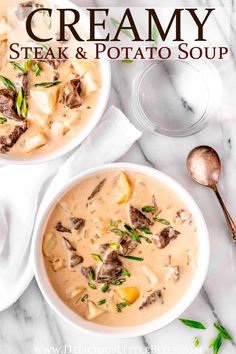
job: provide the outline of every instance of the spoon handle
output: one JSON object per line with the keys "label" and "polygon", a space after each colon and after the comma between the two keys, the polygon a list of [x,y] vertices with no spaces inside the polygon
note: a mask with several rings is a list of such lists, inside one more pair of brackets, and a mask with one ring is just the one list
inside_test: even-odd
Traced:
{"label": "spoon handle", "polygon": [[233,220],[230,214],[227,209],[225,204],[218,190],[217,186],[215,186],[214,191],[221,206],[225,216],[227,222],[230,228],[232,237],[234,243],[236,243],[236,225]]}

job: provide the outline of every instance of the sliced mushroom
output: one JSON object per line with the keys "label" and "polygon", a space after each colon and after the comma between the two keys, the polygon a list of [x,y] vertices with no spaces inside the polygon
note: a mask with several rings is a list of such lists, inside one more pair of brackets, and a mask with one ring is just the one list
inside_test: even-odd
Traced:
{"label": "sliced mushroom", "polygon": [[173,267],[172,263],[171,256],[169,256],[169,264],[168,264],[165,278],[167,282],[177,282],[179,280],[180,276],[180,269],[179,265],[174,265]]}
{"label": "sliced mushroom", "polygon": [[177,223],[181,224],[187,221],[190,221],[191,217],[191,213],[190,213],[187,211],[183,209],[180,209],[180,210],[176,212],[176,214],[174,218],[174,222]]}
{"label": "sliced mushroom", "polygon": [[63,224],[59,221],[56,225],[55,228],[58,232],[65,233],[71,233],[71,230],[68,228],[62,225]]}
{"label": "sliced mushroom", "polygon": [[142,268],[144,273],[148,280],[150,284],[156,284],[158,280],[156,275],[154,273],[147,265],[143,265]]}
{"label": "sliced mushroom", "polygon": [[69,263],[70,267],[74,267],[74,266],[78,265],[83,262],[83,257],[77,254],[76,252],[76,248],[74,248],[69,240],[63,236],[63,237],[65,244],[66,247],[69,252],[70,260],[69,258]]}
{"label": "sliced mushroom", "polygon": [[118,255],[117,251],[113,250],[107,250],[104,256],[103,257],[103,263],[100,264],[97,270],[96,279],[98,283],[103,283],[107,282],[109,283],[117,279],[121,276],[122,272],[122,263],[119,258]]}
{"label": "sliced mushroom", "polygon": [[106,312],[104,308],[95,304],[94,302],[89,300],[88,302],[87,300],[87,308],[86,319],[88,320],[92,320],[104,313]]}
{"label": "sliced mushroom", "polygon": [[81,218],[75,217],[71,217],[70,219],[74,229],[78,231],[79,231],[83,228],[85,224],[85,220]]}
{"label": "sliced mushroom", "polygon": [[158,303],[163,304],[163,298],[161,290],[156,290],[152,292],[146,299],[139,308],[139,310],[142,310],[147,307],[153,304],[153,303],[160,302]]}
{"label": "sliced mushroom", "polygon": [[136,208],[131,205],[130,206],[129,211],[131,223],[134,228],[137,229],[151,226],[152,224],[153,226],[153,222],[143,214],[140,210]]}
{"label": "sliced mushroom", "polygon": [[63,261],[60,257],[54,256],[52,257],[50,257],[49,261],[51,265],[52,270],[55,272],[56,272],[66,267],[64,260]]}
{"label": "sliced mushroom", "polygon": [[96,195],[100,192],[106,180],[107,179],[104,179],[100,181],[95,187],[89,196],[88,199],[89,200],[93,199],[95,196]]}

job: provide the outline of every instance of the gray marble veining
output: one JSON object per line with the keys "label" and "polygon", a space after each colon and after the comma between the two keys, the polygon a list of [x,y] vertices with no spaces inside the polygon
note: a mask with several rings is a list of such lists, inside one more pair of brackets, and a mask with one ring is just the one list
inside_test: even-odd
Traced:
{"label": "gray marble veining", "polygon": [[[224,198],[232,213],[236,217],[236,206],[235,202],[236,192],[236,106],[234,107],[235,115],[232,119],[226,119],[224,108],[218,115],[219,117],[211,122],[206,129],[193,136],[182,138],[170,138],[146,133],[130,150],[121,160],[143,164],[159,169],[173,177],[185,186],[198,203],[206,219],[209,228],[211,247],[211,257],[209,270],[204,287],[192,305],[188,308],[183,317],[193,318],[204,322],[208,327],[207,331],[200,332],[185,327],[177,320],[165,328],[141,338],[124,339],[116,340],[88,335],[74,328],[56,315],[45,302],[34,280],[18,301],[7,310],[0,314],[0,354],[74,353],[101,353],[180,353],[210,353],[207,349],[209,341],[216,335],[212,325],[216,320],[229,328],[236,339],[236,248],[231,241],[227,226],[213,194],[208,190],[193,183],[187,174],[185,166],[185,159],[190,149],[199,144],[209,144],[218,150],[223,162],[223,168],[220,186]],[[190,1],[183,0],[177,1],[171,0],[167,2],[163,0],[148,0],[148,6],[207,6],[222,6],[229,7],[232,19],[231,24],[231,42],[232,60],[213,62],[221,75],[224,86],[223,105],[234,105],[236,88],[236,67],[233,59],[236,54],[236,40],[235,0],[230,0],[204,1],[206,0]],[[141,63],[126,64],[119,62],[112,62],[112,88],[109,102],[121,108],[125,114],[130,115],[130,100],[132,79]],[[79,5],[86,6],[110,6],[111,2],[107,0],[82,0]],[[236,353],[235,341],[225,343],[220,353],[227,354]],[[112,6],[133,6],[135,2],[124,0],[114,0]],[[202,351],[194,351],[193,339],[197,334],[200,339]],[[137,5],[145,7],[146,1],[140,0]],[[222,36],[224,36],[224,29],[220,28]]]}

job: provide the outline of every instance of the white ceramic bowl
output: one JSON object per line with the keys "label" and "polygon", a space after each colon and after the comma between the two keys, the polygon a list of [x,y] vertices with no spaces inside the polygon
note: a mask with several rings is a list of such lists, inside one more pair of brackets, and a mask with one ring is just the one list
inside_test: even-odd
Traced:
{"label": "white ceramic bowl", "polygon": [[[53,159],[58,158],[68,153],[74,149],[87,137],[97,124],[101,118],[104,111],[106,107],[110,92],[111,78],[110,62],[105,56],[100,59],[100,68],[101,72],[102,84],[100,91],[100,95],[93,113],[91,115],[87,123],[81,132],[67,143],[56,150],[49,153],[45,155],[29,159],[24,159],[20,157],[16,157],[6,154],[0,154],[0,162],[4,163],[21,164],[33,164],[47,162]],[[79,8],[77,5],[68,0],[61,0],[59,6],[62,8]],[[81,14],[81,20],[84,24],[85,28],[89,28],[88,26],[89,20],[88,16],[84,10],[80,8],[79,10]],[[51,5],[58,5],[58,1],[54,0],[50,0]],[[97,30],[98,36],[100,32]]]}
{"label": "white ceramic bowl", "polygon": [[[131,337],[143,335],[158,330],[171,322],[180,316],[193,301],[202,287],[207,272],[209,260],[209,242],[208,233],[204,219],[196,203],[184,188],[171,178],[157,170],[145,166],[128,163],[114,163],[93,168],[79,174],[72,179],[60,188],[60,191],[53,196],[47,207],[42,213],[34,234],[32,246],[32,253],[34,265],[34,271],[37,282],[45,298],[57,314],[78,328],[91,332],[105,336],[126,337]],[[191,283],[185,294],[177,304],[176,306],[159,318],[151,322],[136,326],[130,327],[110,327],[101,325],[87,321],[71,310],[59,297],[54,290],[48,278],[44,263],[42,251],[42,243],[45,226],[50,216],[52,210],[59,199],[72,187],[88,177],[97,173],[116,170],[131,171],[142,173],[155,179],[165,184],[179,196],[187,206],[192,214],[197,226],[197,234],[199,245],[199,250],[198,265]]]}

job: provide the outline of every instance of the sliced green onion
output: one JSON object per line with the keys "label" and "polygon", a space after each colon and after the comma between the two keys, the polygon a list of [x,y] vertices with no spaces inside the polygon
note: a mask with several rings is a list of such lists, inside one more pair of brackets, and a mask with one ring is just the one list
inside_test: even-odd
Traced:
{"label": "sliced green onion", "polygon": [[127,259],[139,261],[143,261],[145,259],[143,258],[142,258],[134,256],[122,256],[122,257]]}
{"label": "sliced green onion", "polygon": [[7,122],[7,119],[4,117],[0,117],[0,124],[5,124],[3,123]]}
{"label": "sliced green onion", "polygon": [[102,257],[98,254],[92,253],[91,254],[94,260],[98,261],[102,261]]}
{"label": "sliced green onion", "polygon": [[106,299],[102,299],[98,301],[98,305],[102,305],[106,303]]}
{"label": "sliced green onion", "polygon": [[129,307],[129,303],[125,301],[126,302],[122,302],[116,305],[118,313],[119,312],[121,312],[123,308],[127,307],[128,305]]}
{"label": "sliced green onion", "polygon": [[101,291],[105,293],[106,292],[107,292],[109,288],[109,284],[107,282],[103,284],[101,288]]}
{"label": "sliced green onion", "polygon": [[119,278],[121,279],[117,279],[113,281],[112,280],[112,285],[119,285],[123,284],[126,280],[125,278]]}
{"label": "sliced green onion", "polygon": [[165,225],[170,225],[170,222],[168,220],[161,218],[156,217],[152,219],[155,221],[161,223]]}
{"label": "sliced green onion", "polygon": [[142,206],[142,211],[145,212],[152,212],[156,211],[156,207],[155,206],[151,206],[147,205],[143,207]]}
{"label": "sliced green onion", "polygon": [[127,269],[123,268],[122,271],[122,275],[125,276],[130,277],[131,275],[129,271]]}
{"label": "sliced green onion", "polygon": [[90,283],[88,284],[90,288],[95,289],[97,289],[97,287],[94,283]]}

